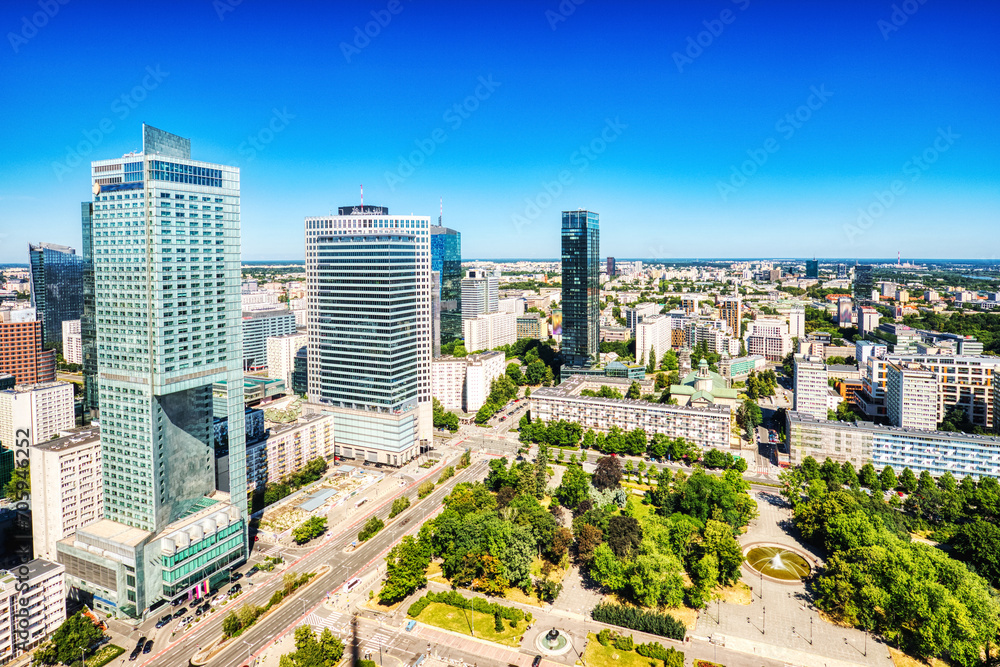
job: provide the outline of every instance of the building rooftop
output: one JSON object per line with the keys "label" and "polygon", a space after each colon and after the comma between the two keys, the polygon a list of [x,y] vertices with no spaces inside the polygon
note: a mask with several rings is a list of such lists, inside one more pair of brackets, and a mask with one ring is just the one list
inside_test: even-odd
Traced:
{"label": "building rooftop", "polygon": [[270,436],[278,435],[287,431],[296,429],[322,419],[330,416],[321,412],[314,412],[301,415],[296,421],[285,424],[277,424],[269,428]]}
{"label": "building rooftop", "polygon": [[66,435],[54,440],[38,444],[33,446],[34,449],[47,452],[61,452],[73,449],[79,447],[88,446],[100,441],[100,430],[99,425],[93,425],[86,427],[81,427],[65,431]]}
{"label": "building rooftop", "polygon": [[2,393],[18,394],[44,390],[62,386],[72,386],[73,383],[58,381],[44,383],[17,385],[14,388],[2,390]]}
{"label": "building rooftop", "polygon": [[854,422],[829,421],[824,419],[817,419],[814,415],[793,411],[786,411],[787,419],[791,422],[808,423],[828,427],[851,428],[875,432],[876,431],[899,434],[928,437],[955,441],[970,442],[975,442],[1000,448],[1000,437],[977,435],[959,432],[917,429],[908,427],[900,427],[877,424],[873,422],[862,421]]}
{"label": "building rooftop", "polygon": [[[38,558],[18,566],[20,580],[25,578],[29,581],[58,574],[64,571],[64,566],[58,563]],[[27,568],[27,572],[23,571]]]}
{"label": "building rooftop", "polygon": [[141,544],[152,535],[147,531],[108,519],[100,519],[77,530],[76,536],[71,536],[65,539],[71,542],[78,540],[80,536],[89,535],[121,545],[133,548]]}

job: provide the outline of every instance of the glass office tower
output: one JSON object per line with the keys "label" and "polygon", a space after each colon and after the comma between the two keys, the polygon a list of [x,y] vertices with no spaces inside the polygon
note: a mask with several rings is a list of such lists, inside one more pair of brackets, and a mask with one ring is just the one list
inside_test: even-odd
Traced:
{"label": "glass office tower", "polygon": [[83,306],[83,279],[84,261],[82,257],[77,255],[75,249],[65,246],[49,243],[29,244],[31,305],[36,308],[43,323],[43,345],[62,342],[62,322],[80,319]]}
{"label": "glass office tower", "polygon": [[440,273],[440,338],[437,345],[446,344],[463,338],[461,299],[462,264],[461,241],[461,234],[449,228],[435,225],[431,227],[431,270]]}
{"label": "glass office tower", "polygon": [[428,217],[389,214],[388,209],[378,206],[341,207],[338,215],[306,219],[306,269],[308,304],[308,400],[330,410],[335,417],[336,452],[341,456],[401,465],[420,452],[421,442],[429,442],[432,432],[430,385],[431,333],[430,221]]}
{"label": "glass office tower", "polygon": [[866,264],[862,265],[860,264],[855,266],[855,274],[853,288],[853,294],[855,303],[860,306],[872,302],[872,295],[874,288],[874,266]]}
{"label": "glass office tower", "polygon": [[[242,359],[240,229],[240,176],[238,168],[192,160],[189,140],[143,125],[143,152],[92,163],[93,200],[90,235],[94,284],[94,321],[103,462],[104,517],[58,544],[60,562],[67,566],[67,582],[83,600],[102,611],[140,618],[155,602],[198,597],[228,577],[228,567],[246,558],[246,480]],[[228,383],[230,494],[215,490],[212,384]]]}
{"label": "glass office tower", "polygon": [[598,213],[582,210],[562,212],[562,353],[567,364],[571,366],[588,366],[596,362],[599,351],[599,218]]}
{"label": "glass office tower", "polygon": [[819,261],[815,259],[813,260],[806,260],[806,268],[805,277],[808,279],[819,279]]}
{"label": "glass office tower", "polygon": [[84,382],[83,411],[84,421],[88,422],[99,417],[97,373],[96,319],[95,314],[95,294],[93,260],[93,201],[81,202],[82,255],[84,264],[82,282],[83,305],[81,315],[81,341],[83,357],[83,372]]}

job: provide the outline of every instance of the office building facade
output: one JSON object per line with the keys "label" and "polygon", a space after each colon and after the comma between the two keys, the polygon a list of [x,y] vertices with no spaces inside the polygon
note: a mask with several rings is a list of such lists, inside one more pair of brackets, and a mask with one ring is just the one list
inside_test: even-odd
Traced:
{"label": "office building facade", "polygon": [[807,260],[806,263],[805,275],[806,279],[819,279],[819,262],[816,258],[812,260]]}
{"label": "office building facade", "polygon": [[83,306],[83,278],[84,258],[76,254],[75,248],[49,243],[29,244],[29,250],[31,285],[31,305],[37,309],[39,318],[43,321],[43,344],[62,343],[62,322],[68,320],[79,320],[81,315]]}
{"label": "office building facade", "polygon": [[722,297],[718,299],[719,318],[725,322],[731,334],[735,337],[740,337],[742,334],[742,297],[738,293],[736,296],[728,297]]}
{"label": "office building facade", "polygon": [[67,363],[82,365],[83,361],[83,353],[81,329],[81,321],[79,320],[67,320],[62,323],[63,356]]}
{"label": "office building facade", "polygon": [[438,344],[446,344],[462,338],[462,267],[461,236],[460,232],[438,225],[432,225],[431,230],[431,270],[439,273],[440,287],[439,291],[440,311]]}
{"label": "office building facade", "polygon": [[267,368],[267,339],[274,337],[292,334],[296,332],[295,316],[291,311],[284,309],[267,310],[242,313],[243,345],[243,369],[249,371],[261,370]]}
{"label": "office building facade", "polygon": [[34,384],[52,382],[56,377],[56,350],[43,350],[42,334],[43,330],[42,321],[35,319],[35,309],[24,309],[30,312],[31,319],[21,320],[16,311],[0,312],[0,372],[14,375],[18,384]]}
{"label": "office building facade", "polygon": [[[246,559],[246,491],[244,427],[243,420],[239,169],[191,159],[190,140],[143,125],[143,152],[92,163],[93,210],[91,223],[98,386],[100,404],[104,518],[77,530],[76,534],[56,546],[74,597],[103,612],[139,618],[160,599],[170,602],[196,597],[227,577],[229,567]],[[229,493],[217,492],[214,471],[212,384],[228,381],[229,448],[233,467]]]}
{"label": "office building facade", "polygon": [[855,266],[853,289],[854,302],[860,306],[870,304],[873,300],[873,291],[875,290],[874,269],[873,265],[864,264],[860,264]]}
{"label": "office building facade", "polygon": [[482,269],[471,269],[465,278],[461,280],[461,310],[463,320],[473,319],[482,315],[494,313],[499,311],[499,277],[493,273]]}
{"label": "office building facade", "polygon": [[597,213],[581,210],[562,212],[562,310],[563,320],[561,349],[568,366],[587,366],[596,361],[599,350],[599,296],[600,292],[599,271],[599,217]]}
{"label": "office building facade", "polygon": [[401,465],[420,452],[421,444],[429,442],[432,432],[430,365],[432,352],[431,330],[430,219],[422,216],[390,215],[387,208],[375,206],[340,207],[338,215],[306,218],[306,266],[309,315],[308,368],[308,393],[310,401],[335,414],[335,438],[340,455]]}

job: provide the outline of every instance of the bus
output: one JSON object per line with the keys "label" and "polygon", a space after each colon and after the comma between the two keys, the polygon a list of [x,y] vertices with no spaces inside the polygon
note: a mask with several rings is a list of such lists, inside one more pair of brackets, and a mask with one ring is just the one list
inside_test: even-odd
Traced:
{"label": "bus", "polygon": [[356,577],[346,582],[344,588],[344,592],[347,593],[351,592],[356,587],[361,584],[361,579]]}
{"label": "bus", "polygon": [[359,500],[355,503],[355,509],[357,509],[367,502],[368,498],[367,497]]}

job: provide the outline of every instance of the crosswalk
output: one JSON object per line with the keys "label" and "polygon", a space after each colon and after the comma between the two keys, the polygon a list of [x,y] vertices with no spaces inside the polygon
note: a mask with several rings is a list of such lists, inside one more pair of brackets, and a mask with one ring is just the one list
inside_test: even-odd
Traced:
{"label": "crosswalk", "polygon": [[380,647],[384,647],[388,644],[389,636],[381,632],[377,632],[377,633],[368,638],[362,648],[362,653],[377,652]]}
{"label": "crosswalk", "polygon": [[342,614],[338,612],[332,612],[329,616],[323,617],[315,613],[309,614],[305,621],[308,625],[312,626],[315,631],[320,632],[327,627],[332,630],[341,625]]}

